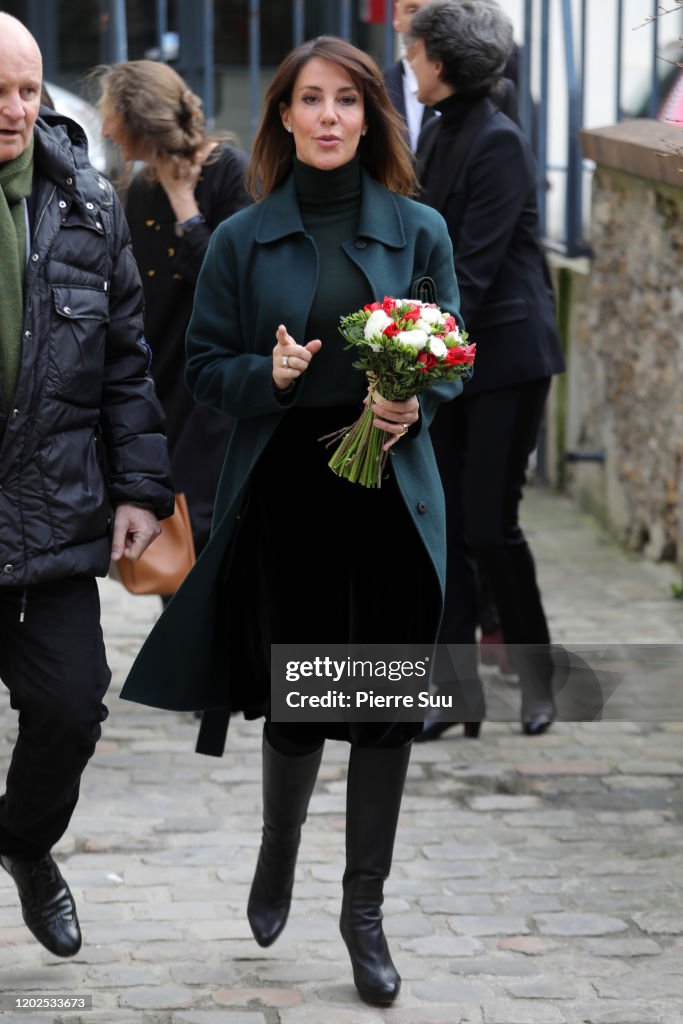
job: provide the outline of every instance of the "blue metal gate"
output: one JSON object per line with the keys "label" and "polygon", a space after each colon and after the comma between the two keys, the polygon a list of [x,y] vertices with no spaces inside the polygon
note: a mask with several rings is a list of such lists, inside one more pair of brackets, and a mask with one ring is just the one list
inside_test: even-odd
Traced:
{"label": "blue metal gate", "polygon": [[[657,0],[643,0],[639,5],[640,25],[627,21],[626,5],[632,20],[633,0],[593,0],[591,14],[599,2],[608,30],[605,39],[589,39],[589,0],[516,0],[522,23],[516,27],[521,37],[519,83],[520,114],[538,160],[538,186],[542,229],[549,245],[571,257],[588,251],[584,218],[584,192],[589,170],[581,155],[580,132],[586,120],[586,88],[589,83],[587,49],[597,42],[613,62],[614,72],[609,85],[613,99],[611,121],[622,120],[625,77],[625,41],[629,32],[641,31],[638,40],[649,64],[649,95],[644,113],[654,118],[659,110],[661,69],[660,30],[665,18],[676,20],[677,29],[683,22],[683,3],[673,0],[665,7]],[[181,47],[178,69],[203,98],[209,119],[213,111],[213,42],[212,33],[214,0],[176,0]],[[270,5],[283,0],[242,0],[248,7],[249,122],[251,139],[256,132],[261,110],[261,27]],[[363,0],[323,0],[328,21],[339,35],[355,42],[354,34],[358,21],[358,9]],[[125,0],[105,0],[109,38],[106,48],[110,60],[125,59]],[[289,0],[291,7],[291,38],[283,40],[282,55],[304,40],[307,0]],[[396,40],[392,25],[393,0],[385,0],[380,62],[386,66],[395,59]],[[167,0],[156,0],[157,35],[160,39],[167,26]],[[557,124],[562,125],[563,143],[558,153]],[[550,55],[560,52],[560,68]],[[515,0],[501,0],[506,11]],[[558,80],[566,86],[556,97]],[[555,146],[551,146],[551,127],[554,131]],[[316,0],[308,0],[312,9]]]}

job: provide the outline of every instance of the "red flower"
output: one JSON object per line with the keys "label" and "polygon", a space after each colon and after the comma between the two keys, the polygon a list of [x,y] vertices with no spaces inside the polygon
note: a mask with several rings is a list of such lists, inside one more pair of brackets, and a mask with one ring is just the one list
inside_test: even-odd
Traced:
{"label": "red flower", "polygon": [[417,362],[421,364],[420,368],[423,372],[427,372],[437,364],[437,359],[433,354],[423,351],[418,355]]}
{"label": "red flower", "polygon": [[402,314],[402,319],[406,321],[412,322],[416,322],[420,317],[421,312],[420,309],[416,309],[414,308]]}
{"label": "red flower", "polygon": [[397,305],[396,300],[390,297],[385,296],[382,304],[377,308],[383,308],[385,312],[389,315],[395,309]]}
{"label": "red flower", "polygon": [[445,319],[445,325],[444,329],[446,333],[453,332],[457,331],[457,323],[455,319],[452,315],[448,315]]}
{"label": "red flower", "polygon": [[457,365],[469,362],[470,358],[466,350],[469,346],[461,346],[457,345],[448,349],[445,358],[446,362],[450,365]]}
{"label": "red flower", "polygon": [[382,334],[388,337],[393,337],[400,333],[400,329],[394,321],[383,330]]}
{"label": "red flower", "polygon": [[368,312],[373,312],[384,308],[382,303],[378,302],[372,302],[374,303],[367,304],[363,307],[363,311]]}

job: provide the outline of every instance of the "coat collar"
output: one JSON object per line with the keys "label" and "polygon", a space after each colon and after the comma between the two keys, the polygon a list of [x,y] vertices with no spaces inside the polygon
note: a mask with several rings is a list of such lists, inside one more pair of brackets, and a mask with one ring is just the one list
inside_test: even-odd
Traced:
{"label": "coat collar", "polygon": [[[403,248],[407,243],[396,195],[380,184],[361,168],[361,205],[358,237],[375,240],[392,248]],[[293,176],[291,173],[284,183],[270,194],[262,203],[261,217],[256,230],[255,239],[258,244],[267,244],[294,234],[304,234],[305,230],[298,205]]]}
{"label": "coat collar", "polygon": [[[113,200],[113,189],[111,184],[93,168],[88,159],[87,142],[83,129],[69,118],[41,108],[42,113],[37,119],[34,127],[35,165],[38,176],[55,184],[64,195],[89,210],[111,207]],[[85,215],[97,219],[96,215],[89,212]]]}

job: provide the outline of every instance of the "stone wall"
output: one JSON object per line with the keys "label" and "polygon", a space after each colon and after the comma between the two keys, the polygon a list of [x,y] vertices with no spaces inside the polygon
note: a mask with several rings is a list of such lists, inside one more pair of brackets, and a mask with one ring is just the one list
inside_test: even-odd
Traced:
{"label": "stone wall", "polygon": [[589,274],[574,271],[569,320],[567,392],[564,447],[585,460],[565,464],[564,481],[569,492],[598,515],[624,545],[655,559],[683,559],[683,327],[683,131],[643,120],[583,133],[584,152],[596,162],[592,203],[592,255]]}

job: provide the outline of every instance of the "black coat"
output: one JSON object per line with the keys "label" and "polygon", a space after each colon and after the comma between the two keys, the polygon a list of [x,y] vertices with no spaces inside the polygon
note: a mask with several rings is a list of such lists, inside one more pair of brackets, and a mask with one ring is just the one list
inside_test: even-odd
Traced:
{"label": "black coat", "polygon": [[205,220],[181,238],[175,234],[175,215],[163,188],[139,175],[132,182],[125,205],[135,255],[142,279],[145,297],[145,335],[152,352],[151,372],[165,414],[173,480],[177,490],[185,493],[188,502],[196,550],[200,551],[208,539],[217,484],[234,421],[230,417],[195,402],[185,382],[185,335],[192,311],[196,281],[213,231],[223,220],[251,203],[244,184],[244,175],[248,160],[246,153],[229,146],[220,146],[205,163],[195,190],[195,198]]}
{"label": "black coat", "polygon": [[422,201],[443,213],[454,248],[455,268],[461,295],[461,311],[471,340],[478,345],[473,379],[466,384],[463,396],[562,373],[564,365],[556,323],[552,287],[539,236],[536,165],[527,140],[520,128],[487,97],[478,100],[454,96],[438,105],[442,117],[433,119],[423,131],[418,150],[419,175],[423,186]]}
{"label": "black coat", "polygon": [[173,513],[173,501],[162,415],[148,371],[149,353],[142,334],[142,291],[123,214],[112,188],[88,163],[85,136],[79,127],[59,114],[35,122],[34,188],[30,203],[31,238],[24,285],[25,302],[20,373],[12,409],[3,408],[0,423],[0,585],[19,586],[78,575],[106,575],[110,560],[110,536],[115,506],[130,502],[151,508],[160,519]]}

